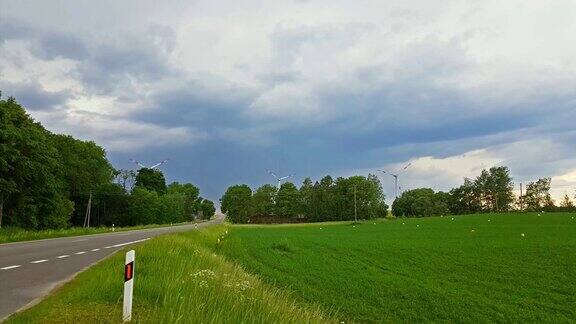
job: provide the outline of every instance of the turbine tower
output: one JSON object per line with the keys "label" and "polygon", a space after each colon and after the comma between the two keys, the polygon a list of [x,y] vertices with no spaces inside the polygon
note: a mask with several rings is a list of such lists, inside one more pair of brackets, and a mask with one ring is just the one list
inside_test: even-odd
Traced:
{"label": "turbine tower", "polygon": [[141,168],[145,168],[154,169],[159,167],[169,161],[166,159],[149,167],[136,160],[132,159],[130,159],[130,161],[136,164]]}
{"label": "turbine tower", "polygon": [[273,172],[269,170],[267,172],[271,175],[278,181],[277,188],[279,191],[282,181],[283,181],[293,176],[294,175],[288,175],[283,177],[279,177]]}
{"label": "turbine tower", "polygon": [[398,197],[398,176],[404,171],[412,164],[410,163],[409,163],[405,166],[399,171],[395,173],[388,172],[383,170],[377,170],[385,174],[387,174],[393,177],[394,177],[395,198],[396,200]]}

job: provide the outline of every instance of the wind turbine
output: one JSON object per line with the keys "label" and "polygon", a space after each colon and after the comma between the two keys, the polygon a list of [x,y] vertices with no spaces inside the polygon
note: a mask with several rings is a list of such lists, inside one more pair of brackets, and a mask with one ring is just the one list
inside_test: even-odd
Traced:
{"label": "wind turbine", "polygon": [[283,181],[291,177],[292,177],[292,175],[288,175],[283,177],[279,177],[273,172],[269,170],[267,172],[271,175],[278,181],[277,187],[279,190],[282,182]]}
{"label": "wind turbine", "polygon": [[162,165],[169,161],[166,159],[156,164],[149,167],[136,160],[132,159],[129,160],[136,164],[141,168],[146,168],[153,169],[157,168]]}
{"label": "wind turbine", "polygon": [[395,195],[395,199],[399,198],[398,197],[398,178],[399,174],[406,170],[411,164],[412,163],[409,163],[405,166],[399,171],[395,173],[388,172],[383,170],[377,170],[385,174],[387,174],[393,177],[394,177]]}

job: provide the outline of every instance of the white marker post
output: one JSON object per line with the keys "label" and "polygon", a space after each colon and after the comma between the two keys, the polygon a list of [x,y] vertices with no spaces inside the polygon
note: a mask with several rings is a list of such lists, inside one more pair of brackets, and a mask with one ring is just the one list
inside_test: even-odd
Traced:
{"label": "white marker post", "polygon": [[124,275],[124,285],[123,308],[123,321],[126,322],[131,321],[132,309],[133,290],[134,280],[134,271],[135,251],[131,250],[126,253]]}

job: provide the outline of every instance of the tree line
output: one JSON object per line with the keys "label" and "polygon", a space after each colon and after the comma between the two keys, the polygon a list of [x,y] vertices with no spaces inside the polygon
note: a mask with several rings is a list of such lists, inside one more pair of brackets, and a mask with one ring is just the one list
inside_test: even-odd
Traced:
{"label": "tree line", "polygon": [[429,188],[421,188],[404,191],[392,205],[392,215],[408,217],[431,216],[454,214],[465,214],[495,212],[524,211],[576,211],[575,207],[567,193],[557,207],[549,194],[551,178],[544,178],[527,184],[525,193],[519,197],[514,196],[512,179],[508,167],[500,166],[481,171],[480,175],[474,179],[465,179],[462,185],[447,192],[436,192]]}
{"label": "tree line", "polygon": [[368,219],[387,216],[388,208],[384,200],[384,195],[380,181],[376,176],[371,174],[367,176],[353,176],[346,178],[341,177],[334,179],[330,176],[326,176],[319,181],[313,183],[310,178],[306,178],[298,189],[292,182],[285,182],[278,188],[268,184],[261,186],[254,191],[247,185],[243,184],[230,186],[220,200],[222,212],[226,213],[228,219],[235,223],[248,223],[259,217],[267,217],[279,220],[298,217],[310,222],[363,219]]}
{"label": "tree line", "polygon": [[125,170],[115,170],[107,159],[105,150],[92,141],[82,141],[66,135],[53,134],[31,118],[15,99],[11,97],[5,100],[0,98],[0,226],[4,225],[32,229],[60,228],[83,225],[89,200],[91,204],[91,225],[121,226],[190,221],[198,215],[208,218],[214,215],[215,210],[213,202],[200,197],[198,188],[191,184],[172,183],[167,187],[163,175],[159,170],[141,169],[137,172]]}

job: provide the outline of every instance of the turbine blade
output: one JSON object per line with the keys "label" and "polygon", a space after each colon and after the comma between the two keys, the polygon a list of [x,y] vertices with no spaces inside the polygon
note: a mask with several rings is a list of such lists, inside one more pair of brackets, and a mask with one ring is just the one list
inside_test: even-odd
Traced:
{"label": "turbine blade", "polygon": [[278,180],[279,179],[277,175],[271,171],[270,170],[266,171],[271,175]]}
{"label": "turbine blade", "polygon": [[149,168],[152,169],[156,168],[160,166],[168,161],[168,159],[164,160],[156,164]]}
{"label": "turbine blade", "polygon": [[147,167],[138,161],[133,159],[131,159],[129,160],[136,164],[142,168],[147,168]]}

